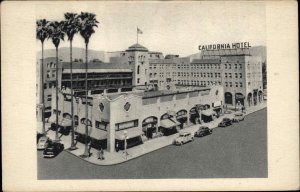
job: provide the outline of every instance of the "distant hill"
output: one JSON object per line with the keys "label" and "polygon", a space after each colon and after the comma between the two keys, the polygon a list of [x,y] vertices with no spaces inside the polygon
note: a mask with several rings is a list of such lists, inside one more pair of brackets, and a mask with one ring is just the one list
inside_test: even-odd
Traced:
{"label": "distant hill", "polygon": [[[105,53],[104,51],[100,51],[90,50],[89,48],[88,56],[89,60],[96,59],[100,59],[98,60],[104,61],[105,57]],[[66,47],[61,47],[63,48],[59,48],[58,53],[59,58],[66,62],[70,61],[70,48]],[[72,51],[72,55],[73,59],[81,59],[85,60],[85,49],[83,48],[79,48],[73,47]],[[54,57],[56,56],[56,52],[55,49],[48,49],[44,50],[44,58],[50,57]],[[41,51],[37,52],[37,59],[40,59],[41,57]]]}
{"label": "distant hill", "polygon": [[[251,54],[254,56],[261,56],[262,60],[262,61],[266,61],[266,46],[253,46],[255,47],[251,47],[250,50]],[[200,52],[187,56],[188,57],[192,60],[195,59],[201,59],[202,55],[201,52]]]}

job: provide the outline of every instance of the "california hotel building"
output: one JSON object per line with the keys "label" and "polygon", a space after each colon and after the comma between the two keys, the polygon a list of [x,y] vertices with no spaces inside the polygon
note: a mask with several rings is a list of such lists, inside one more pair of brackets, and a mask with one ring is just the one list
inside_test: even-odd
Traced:
{"label": "california hotel building", "polygon": [[[116,144],[123,149],[125,137],[129,147],[143,143],[143,138],[152,139],[173,134],[193,123],[209,122],[221,115],[223,111],[224,105],[253,105],[260,101],[262,96],[262,80],[261,61],[259,57],[255,57],[246,49],[217,51],[205,51],[200,59],[181,58],[176,55],[168,55],[164,57],[162,53],[151,51],[139,44],[134,44],[125,51],[115,52],[108,62],[120,66],[124,65],[128,70],[124,69],[122,73],[126,72],[132,80],[132,89],[119,89],[115,92],[109,92],[105,90],[93,94],[89,92],[88,101],[85,101],[85,97],[78,95],[74,104],[74,112],[77,140],[84,143],[85,135],[85,123],[88,123],[88,138],[92,146],[96,148],[106,148],[110,152],[114,152]],[[70,121],[71,101],[67,83],[65,89],[59,92],[58,100],[59,104],[58,110],[55,106],[56,97],[52,96],[52,115],[48,121],[53,124],[55,120],[56,109],[59,115],[59,126],[63,129],[71,125]],[[85,105],[89,105],[88,120],[85,119]],[[118,73],[118,69],[115,69],[114,73]],[[56,90],[52,89],[53,96]],[[107,68],[105,72],[109,71],[109,66]]]}

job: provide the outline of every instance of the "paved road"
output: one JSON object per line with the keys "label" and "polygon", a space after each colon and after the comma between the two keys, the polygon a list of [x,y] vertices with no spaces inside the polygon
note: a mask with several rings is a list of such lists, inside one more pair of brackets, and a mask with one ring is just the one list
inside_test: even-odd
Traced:
{"label": "paved road", "polygon": [[248,115],[244,121],[225,128],[216,128],[212,135],[201,138],[195,138],[194,142],[189,143],[182,146],[170,146],[121,164],[110,166],[97,166],[84,161],[66,152],[62,153],[54,159],[46,159],[42,158],[42,152],[38,152],[38,178],[41,179],[125,179],[170,178],[244,178],[267,177],[267,109],[262,110]]}

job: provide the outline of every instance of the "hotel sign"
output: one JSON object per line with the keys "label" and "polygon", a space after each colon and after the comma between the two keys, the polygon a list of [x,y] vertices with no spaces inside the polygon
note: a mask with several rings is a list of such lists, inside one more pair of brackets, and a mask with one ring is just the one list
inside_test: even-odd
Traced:
{"label": "hotel sign", "polygon": [[199,45],[199,50],[224,50],[233,49],[246,48],[250,48],[251,46],[249,42],[241,42],[237,43],[233,43],[217,44],[203,45]]}

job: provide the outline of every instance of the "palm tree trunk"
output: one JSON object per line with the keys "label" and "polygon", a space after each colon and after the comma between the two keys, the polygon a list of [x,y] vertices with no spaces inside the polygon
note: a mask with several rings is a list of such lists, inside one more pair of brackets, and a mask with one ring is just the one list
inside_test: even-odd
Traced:
{"label": "palm tree trunk", "polygon": [[42,134],[45,134],[46,133],[45,128],[45,116],[44,118],[45,111],[44,90],[44,44],[42,41],[42,60],[41,71],[41,75],[42,83],[41,81],[42,97]]}
{"label": "palm tree trunk", "polygon": [[55,137],[55,141],[57,142],[59,141],[58,132],[59,125],[58,124],[58,47],[56,47],[56,126]]}
{"label": "palm tree trunk", "polygon": [[86,54],[85,71],[85,99],[86,103],[85,104],[85,150],[83,156],[87,157],[89,156],[88,147],[88,99],[87,101],[88,95],[88,80],[87,82],[88,74],[88,43],[86,43]]}
{"label": "palm tree trunk", "polygon": [[73,78],[72,74],[73,76],[72,69],[72,39],[70,42],[70,64],[71,80],[70,88],[71,90],[71,116],[72,120],[71,129],[72,127],[71,136],[71,144],[70,149],[72,150],[76,149],[75,143],[74,140],[75,135],[74,130],[75,132],[74,125],[74,108],[73,104],[74,106],[73,97]]}

